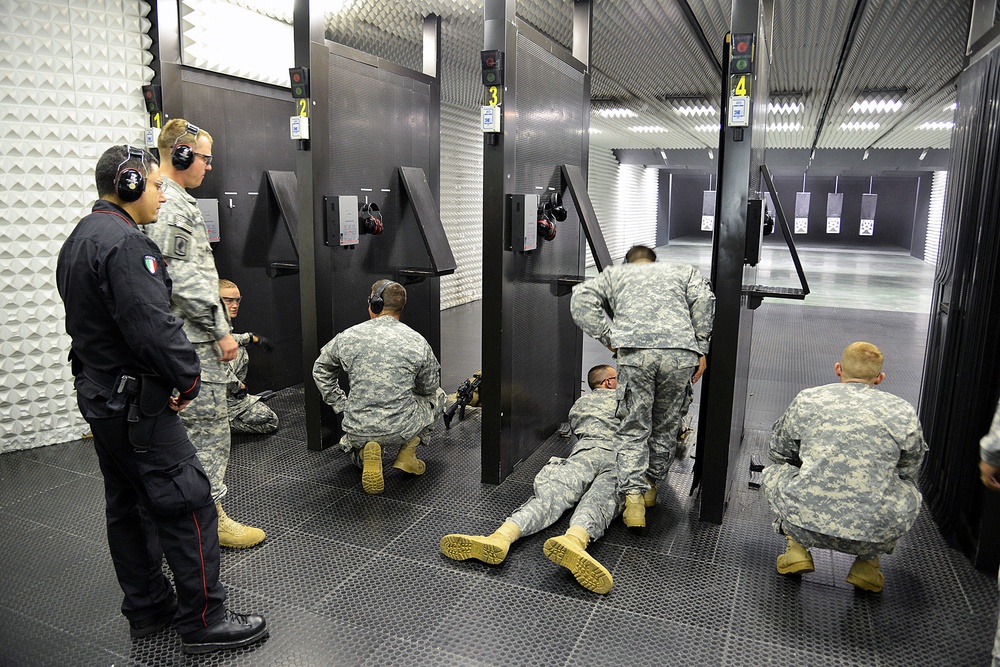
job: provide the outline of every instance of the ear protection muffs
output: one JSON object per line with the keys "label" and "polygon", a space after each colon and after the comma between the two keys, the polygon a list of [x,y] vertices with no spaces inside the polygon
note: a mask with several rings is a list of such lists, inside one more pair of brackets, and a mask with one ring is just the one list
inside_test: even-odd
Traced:
{"label": "ear protection muffs", "polygon": [[186,128],[184,133],[177,137],[171,151],[171,163],[175,169],[182,171],[187,169],[194,163],[195,153],[192,143],[179,143],[182,137],[189,135],[193,135],[196,141],[200,128],[190,123],[186,123]]}
{"label": "ear protection muffs", "polygon": [[556,223],[544,216],[538,218],[538,232],[545,241],[552,241],[556,236]]}
{"label": "ear protection muffs", "polygon": [[[131,203],[141,198],[146,186],[146,177],[143,150],[126,145],[127,154],[125,159],[119,164],[115,182],[115,192],[118,198],[125,202]],[[124,167],[133,158],[138,158],[142,165],[142,169],[134,167]]]}
{"label": "ear protection muffs", "polygon": [[388,286],[396,283],[392,281],[385,281],[376,290],[374,294],[367,300],[372,313],[377,314],[381,313],[384,307],[383,293]]}
{"label": "ear protection muffs", "polygon": [[562,222],[566,220],[568,213],[562,203],[561,193],[553,192],[549,196],[549,201],[544,204],[544,209],[548,217],[555,221]]}

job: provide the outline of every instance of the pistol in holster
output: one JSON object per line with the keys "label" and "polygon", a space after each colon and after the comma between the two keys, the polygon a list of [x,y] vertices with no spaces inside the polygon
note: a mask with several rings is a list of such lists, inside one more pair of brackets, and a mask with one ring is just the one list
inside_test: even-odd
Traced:
{"label": "pistol in holster", "polygon": [[166,410],[173,388],[156,375],[142,375],[138,380],[138,390],[130,397],[127,415],[129,441],[137,453],[145,453],[148,449],[155,428],[156,418]]}

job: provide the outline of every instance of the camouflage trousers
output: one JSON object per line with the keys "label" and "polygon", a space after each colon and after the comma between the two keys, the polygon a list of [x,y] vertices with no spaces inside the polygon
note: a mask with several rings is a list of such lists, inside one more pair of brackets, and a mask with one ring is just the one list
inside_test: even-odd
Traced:
{"label": "camouflage trousers", "polygon": [[[697,355],[686,351],[650,349],[620,349],[618,353],[618,415],[622,420],[615,437],[618,452],[617,461],[620,492],[624,495],[643,493],[650,487],[646,477],[657,482],[665,479],[673,459],[679,432],[692,400],[691,379],[697,367]],[[688,364],[693,357],[694,365]]]}
{"label": "camouflage trousers", "polygon": [[203,381],[199,396],[179,413],[190,440],[197,450],[198,457],[211,483],[213,500],[219,503],[228,491],[224,481],[229,459],[231,442],[226,397],[226,385]]}
{"label": "camouflage trousers", "polygon": [[864,559],[874,559],[884,554],[892,554],[898,540],[883,542],[869,542],[853,540],[826,535],[797,526],[779,518],[774,521],[773,526],[778,534],[787,535],[806,548],[817,548],[828,549],[860,557]]}
{"label": "camouflage trousers", "polygon": [[555,523],[567,509],[577,505],[570,521],[571,525],[585,528],[593,541],[600,538],[623,507],[623,502],[617,491],[615,453],[604,449],[595,448],[578,451],[567,458],[553,457],[534,478],[534,495],[507,519],[518,525],[523,536],[533,534]]}
{"label": "camouflage trousers", "polygon": [[276,413],[256,396],[247,396],[237,401],[230,401],[228,410],[230,427],[233,432],[253,434],[268,434],[273,433],[277,430],[279,421]]}
{"label": "camouflage trousers", "polygon": [[367,442],[374,441],[379,443],[383,450],[387,447],[400,447],[416,435],[420,438],[420,445],[429,444],[430,434],[433,430],[433,423],[423,428],[415,434],[407,435],[394,435],[373,437],[369,438],[347,434],[342,435],[339,445],[341,449],[349,452],[351,459],[357,467],[362,468],[363,464],[361,457],[362,450]]}

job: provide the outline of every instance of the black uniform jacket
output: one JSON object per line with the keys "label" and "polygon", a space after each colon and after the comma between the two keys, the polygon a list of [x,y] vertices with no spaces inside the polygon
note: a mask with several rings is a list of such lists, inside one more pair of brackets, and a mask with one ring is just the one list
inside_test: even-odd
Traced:
{"label": "black uniform jacket", "polygon": [[[200,391],[200,365],[196,351],[183,332],[181,319],[170,312],[171,284],[161,252],[154,242],[142,233],[125,210],[105,200],[97,200],[91,213],[82,219],[63,245],[58,258],[56,271],[57,287],[66,309],[66,330],[71,337],[77,390],[88,399],[109,398],[112,380],[124,373],[138,377],[142,374],[157,375],[179,391],[183,399],[193,399]],[[92,414],[93,418],[113,414]]]}

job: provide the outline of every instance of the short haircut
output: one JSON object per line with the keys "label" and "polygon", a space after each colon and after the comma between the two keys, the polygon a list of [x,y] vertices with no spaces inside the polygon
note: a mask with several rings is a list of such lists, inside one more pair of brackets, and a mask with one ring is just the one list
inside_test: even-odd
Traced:
{"label": "short haircut", "polygon": [[229,280],[225,279],[219,279],[219,287],[220,291],[226,289],[238,289],[238,286],[233,282]]}
{"label": "short haircut", "polygon": [[610,374],[615,372],[614,366],[602,364],[593,367],[589,370],[587,378],[589,387],[593,390],[599,386],[608,378]]}
{"label": "short haircut", "polygon": [[126,168],[134,168],[140,171],[145,179],[154,165],[159,165],[159,160],[148,151],[138,147],[132,147],[142,151],[142,157],[130,157],[128,145],[116,145],[106,150],[98,160],[95,170],[95,180],[99,198],[109,195],[117,195],[116,188],[116,183],[119,171]]}
{"label": "short haircut", "polygon": [[393,313],[400,313],[406,305],[406,291],[403,286],[391,280],[384,279],[376,282],[372,285],[370,296],[374,296],[377,289],[384,283],[389,283],[382,293],[383,305],[382,313],[390,312]]}
{"label": "short haircut", "polygon": [[850,379],[873,380],[879,376],[883,365],[884,357],[879,348],[868,342],[854,342],[844,349],[841,360],[842,375]]}
{"label": "short haircut", "polygon": [[625,263],[631,263],[637,260],[647,260],[655,262],[656,260],[656,254],[651,248],[641,245],[635,245],[625,254]]}
{"label": "short haircut", "polygon": [[213,140],[210,134],[204,130],[200,129],[196,135],[191,135],[188,131],[188,121],[180,118],[176,118],[169,121],[162,129],[158,137],[157,145],[161,159],[168,159],[175,144],[180,139],[184,141],[196,142],[199,138],[203,137],[207,138],[211,143]]}

